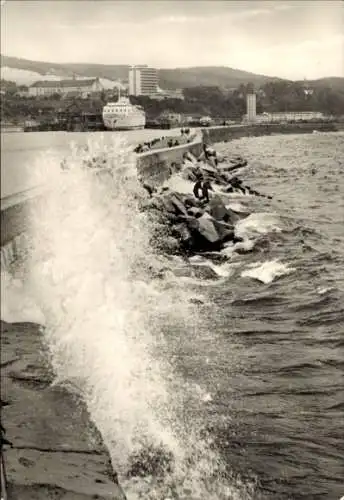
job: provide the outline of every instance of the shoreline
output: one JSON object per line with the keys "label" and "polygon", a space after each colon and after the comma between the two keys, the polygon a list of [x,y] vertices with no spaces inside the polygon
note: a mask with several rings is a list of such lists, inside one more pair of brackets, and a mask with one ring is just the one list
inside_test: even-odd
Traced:
{"label": "shoreline", "polygon": [[[276,134],[299,133],[310,133],[314,130],[321,132],[331,131],[335,132],[344,130],[344,121],[335,121],[302,122],[268,123],[243,123],[239,122],[231,125],[218,125],[206,127],[200,125],[191,127],[187,125],[180,124],[168,129],[162,129],[166,134],[170,130],[182,129],[188,127],[192,130],[201,130],[206,133],[208,131],[215,130],[220,131],[231,130],[237,134],[238,130],[245,133],[239,137],[251,136],[256,136]],[[21,125],[9,125],[1,127],[1,133],[25,132],[25,127]],[[69,133],[78,132],[90,133],[95,132],[116,132],[121,133],[121,130],[93,130],[82,130],[68,131]],[[36,129],[29,132],[67,132],[64,130],[40,130]],[[145,128],[141,130],[157,130],[154,128]]]}

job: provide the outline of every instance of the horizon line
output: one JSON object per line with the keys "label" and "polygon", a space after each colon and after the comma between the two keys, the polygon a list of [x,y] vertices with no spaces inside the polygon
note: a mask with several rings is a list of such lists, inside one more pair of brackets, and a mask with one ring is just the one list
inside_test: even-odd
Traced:
{"label": "horizon line", "polygon": [[[325,79],[332,78],[344,79],[344,76],[333,75],[329,76],[324,76],[317,78],[312,78],[294,79],[277,76],[276,75],[272,76],[260,73],[254,73],[248,70],[236,68],[230,66],[222,65],[208,65],[202,66],[198,65],[194,66],[179,66],[163,68],[153,66],[148,64],[148,67],[153,67],[158,70],[173,70],[182,69],[205,68],[224,68],[251,74],[251,75],[265,77],[271,79],[277,79],[281,80],[297,82],[304,81],[313,81]],[[34,59],[30,59],[23,57],[4,54],[0,52],[0,56],[10,58],[23,60],[24,61],[41,63],[46,64],[51,64],[63,66],[64,65],[83,65],[106,66],[118,66],[126,67],[137,66],[141,64],[125,64],[105,63],[83,62],[66,62],[46,61]],[[21,70],[24,71],[31,71],[29,70]],[[21,69],[19,68],[12,68],[15,69]]]}

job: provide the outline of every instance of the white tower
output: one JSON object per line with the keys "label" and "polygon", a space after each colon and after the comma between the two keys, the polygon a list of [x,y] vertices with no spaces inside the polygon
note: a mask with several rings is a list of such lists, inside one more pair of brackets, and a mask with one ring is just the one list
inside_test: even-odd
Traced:
{"label": "white tower", "polygon": [[247,112],[247,121],[250,122],[255,122],[256,120],[256,95],[253,91],[252,93],[248,93],[246,98]]}

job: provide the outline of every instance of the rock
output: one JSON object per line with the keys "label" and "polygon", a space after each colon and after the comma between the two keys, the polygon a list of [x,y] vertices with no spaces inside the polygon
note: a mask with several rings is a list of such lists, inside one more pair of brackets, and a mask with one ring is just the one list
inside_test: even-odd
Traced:
{"label": "rock", "polygon": [[[155,195],[154,197],[147,200],[142,201],[140,204],[140,209],[143,211],[157,211],[162,212],[166,209],[164,201],[162,196],[160,195]],[[174,207],[172,207],[173,213],[174,211]]]}
{"label": "rock", "polygon": [[197,172],[195,167],[187,167],[182,170],[181,176],[184,180],[188,180],[194,182],[196,182],[197,178]]}
{"label": "rock", "polygon": [[165,212],[168,217],[170,214],[187,216],[187,210],[185,207],[181,197],[176,193],[166,190],[160,194],[156,196],[151,200],[142,204],[141,208],[146,209],[157,209]]}
{"label": "rock", "polygon": [[233,176],[230,180],[230,184],[235,188],[241,188],[242,186],[243,181],[236,176]]}
{"label": "rock", "polygon": [[208,164],[209,163],[203,163],[201,167],[202,171],[204,171],[209,174],[216,176],[218,173],[217,169],[213,166]]}
{"label": "rock", "polygon": [[181,224],[174,225],[173,229],[178,235],[180,239],[184,244],[189,242],[192,240],[192,236],[188,226],[186,223],[179,223]]}
{"label": "rock", "polygon": [[228,261],[228,257],[220,252],[213,251],[211,252],[202,252],[202,257],[204,257],[214,262],[219,263],[223,263],[227,261]]}
{"label": "rock", "polygon": [[196,162],[196,158],[191,152],[187,151],[183,154],[183,159],[188,161],[194,163]]}
{"label": "rock", "polygon": [[224,222],[214,220],[213,223],[219,235],[220,239],[224,242],[233,239],[234,235],[234,227]]}
{"label": "rock", "polygon": [[193,276],[192,270],[190,265],[186,266],[178,267],[175,267],[173,270],[173,275],[177,277],[188,278],[192,278]]}
{"label": "rock", "polygon": [[175,254],[179,252],[180,250],[180,244],[178,240],[172,236],[165,236],[162,240],[160,247],[161,250],[163,250],[169,254]]}
{"label": "rock", "polygon": [[199,225],[198,219],[192,216],[189,216],[185,218],[185,223],[186,223],[188,228],[192,231],[198,231]]}
{"label": "rock", "polygon": [[184,195],[183,199],[183,203],[186,209],[188,209],[192,207],[198,207],[197,200],[196,201],[194,197],[189,196],[185,197]]}
{"label": "rock", "polygon": [[216,179],[217,183],[221,184],[219,185],[223,185],[227,186],[230,182],[230,178],[229,174],[228,174],[224,171],[220,171]]}
{"label": "rock", "polygon": [[170,198],[172,203],[175,207],[177,211],[178,212],[186,216],[187,216],[187,211],[182,200],[180,198],[176,193],[173,193]]}
{"label": "rock", "polygon": [[227,156],[220,153],[217,153],[216,156],[219,163],[221,163],[225,161],[226,159],[227,161]]}
{"label": "rock", "polygon": [[217,195],[214,195],[210,200],[207,209],[208,213],[215,219],[220,221],[226,219],[227,221],[230,217],[230,213],[227,209],[222,201],[221,197]]}
{"label": "rock", "polygon": [[139,207],[140,211],[144,211],[154,209],[156,208],[156,204],[154,200],[155,199],[147,199],[140,202]]}
{"label": "rock", "polygon": [[143,184],[143,188],[147,191],[150,196],[152,196],[155,191],[156,191],[156,188],[152,185],[147,182],[144,182]]}
{"label": "rock", "polygon": [[171,221],[171,218],[176,218],[177,220],[177,216],[174,216],[174,214],[164,212],[164,211],[156,209],[157,208],[151,208],[148,213],[148,217],[151,222],[154,226],[162,224],[165,226]]}
{"label": "rock", "polygon": [[194,162],[191,160],[187,158],[184,158],[183,161],[184,166],[187,167],[193,168],[195,166],[195,162]]}
{"label": "rock", "polygon": [[206,265],[193,265],[192,268],[192,273],[195,278],[209,280],[217,279],[219,277],[218,276],[214,270],[210,267]]}
{"label": "rock", "polygon": [[190,298],[189,301],[191,304],[200,305],[204,305],[204,301],[202,299],[196,298]]}
{"label": "rock", "polygon": [[196,207],[190,207],[187,212],[190,216],[197,218],[201,217],[204,213],[204,211]]}
{"label": "rock", "polygon": [[161,196],[161,199],[163,203],[164,208],[167,212],[176,213],[176,208],[172,200],[172,196],[169,194]]}
{"label": "rock", "polygon": [[207,212],[217,221],[223,221],[230,225],[234,225],[241,217],[230,209],[225,206],[220,196],[214,195],[210,200],[207,208]]}
{"label": "rock", "polygon": [[206,216],[204,213],[201,217],[197,219],[198,225],[198,231],[208,242],[213,243],[219,242],[220,238],[218,232],[217,232],[212,219]]}

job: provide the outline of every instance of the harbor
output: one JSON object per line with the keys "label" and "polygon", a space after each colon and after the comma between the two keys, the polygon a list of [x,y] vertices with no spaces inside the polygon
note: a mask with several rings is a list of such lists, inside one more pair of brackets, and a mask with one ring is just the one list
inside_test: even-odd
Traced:
{"label": "harbor", "polygon": [[[67,177],[62,177],[55,168],[52,174],[54,188],[43,203],[42,209],[32,207],[30,226],[37,225],[37,229],[45,227],[45,221],[54,221],[47,234],[43,249],[37,239],[32,241],[38,259],[41,251],[45,251],[52,244],[69,251],[74,263],[69,271],[78,281],[86,272],[91,280],[97,268],[100,248],[98,238],[103,238],[102,245],[111,240],[110,234],[124,237],[128,227],[136,228],[132,237],[138,239],[143,236],[135,221],[142,211],[147,214],[144,225],[150,229],[146,236],[150,241],[149,246],[151,254],[147,257],[150,270],[147,277],[143,271],[142,277],[156,293],[160,282],[162,287],[161,295],[155,296],[155,300],[159,297],[158,307],[162,309],[167,292],[171,301],[175,304],[176,298],[171,295],[168,273],[173,273],[177,280],[172,292],[181,295],[177,302],[179,313],[195,319],[195,314],[201,315],[203,325],[198,322],[194,325],[197,329],[197,340],[195,344],[193,331],[183,330],[176,339],[166,337],[166,349],[175,356],[179,353],[179,343],[183,353],[192,347],[193,359],[200,363],[208,350],[204,351],[203,342],[207,343],[210,322],[216,325],[216,342],[220,342],[226,354],[220,358],[221,374],[226,380],[241,379],[244,384],[240,394],[235,391],[235,398],[239,398],[237,404],[232,402],[232,417],[234,416],[237,428],[236,435],[229,438],[233,448],[227,448],[224,443],[219,447],[225,455],[227,464],[232,468],[237,462],[241,474],[244,469],[241,454],[234,451],[237,442],[245,439],[247,432],[255,432],[249,416],[239,408],[244,397],[246,408],[254,412],[259,412],[260,404],[259,389],[256,402],[251,399],[251,377],[254,377],[254,366],[247,364],[248,374],[243,377],[235,366],[228,372],[228,359],[232,359],[230,352],[234,350],[236,357],[247,363],[246,349],[252,349],[241,329],[256,331],[254,325],[249,318],[240,320],[241,302],[247,299],[254,301],[268,292],[270,286],[272,290],[279,290],[279,295],[288,294],[289,286],[294,282],[296,266],[301,266],[303,261],[297,255],[300,244],[297,233],[288,244],[288,228],[284,226],[281,217],[268,213],[277,209],[276,198],[283,199],[283,183],[276,185],[272,178],[265,186],[260,179],[260,171],[256,175],[252,170],[252,163],[258,156],[258,150],[264,155],[264,143],[274,148],[274,168],[280,168],[282,158],[278,155],[281,145],[285,148],[290,140],[299,150],[306,144],[315,146],[320,141],[329,141],[329,144],[338,144],[335,134],[328,133],[287,136],[280,135],[251,138],[233,138],[229,151],[227,142],[217,143],[217,138],[225,139],[224,130],[220,128],[203,130],[203,139],[187,144],[161,150],[157,149],[138,155],[137,160],[138,176],[145,185],[143,191],[134,190],[130,180],[131,172],[130,162],[127,166],[129,187],[113,205],[105,204],[106,213],[112,206],[113,213],[106,219],[105,234],[103,221],[102,230],[87,251],[87,255],[93,255],[96,259],[90,271],[88,262],[80,268],[81,259],[84,259],[83,230],[77,230],[77,217],[69,218],[82,208],[83,218],[90,220],[95,209],[100,210],[102,205],[95,207],[84,204],[81,190],[77,196],[70,196],[74,189],[73,182],[68,188]],[[165,496],[169,494],[168,484],[159,479],[165,470],[169,470],[169,455],[166,450],[152,449],[148,448],[147,455],[132,455],[128,457],[129,465],[122,464],[122,458],[116,454],[116,447],[108,445],[114,470],[118,472],[121,489],[115,491],[117,476],[115,475],[111,483],[103,476],[108,469],[106,456],[96,447],[86,452],[85,443],[75,443],[66,431],[55,433],[49,449],[41,445],[34,445],[38,450],[35,455],[25,447],[31,448],[33,436],[40,441],[44,438],[39,432],[39,418],[45,419],[45,412],[49,410],[42,405],[42,413],[36,412],[37,421],[30,424],[28,437],[32,440],[27,445],[24,431],[20,436],[15,430],[16,418],[5,418],[6,436],[13,442],[14,448],[5,452],[7,463],[7,475],[9,483],[9,491],[21,492],[22,499],[25,492],[35,492],[36,498],[41,498],[53,492],[69,491],[86,499],[91,491],[96,491],[101,498],[121,498],[137,488],[144,492],[146,488]],[[8,300],[15,291],[15,302],[3,304],[4,320],[2,338],[7,339],[9,348],[13,349],[12,341],[16,339],[16,346],[24,330],[28,343],[25,349],[29,349],[42,341],[45,346],[46,335],[50,328],[37,305],[41,299],[34,294],[28,293],[28,281],[23,289],[18,281],[13,290],[11,280],[6,283]],[[18,383],[22,384],[29,380],[34,390],[46,388],[44,397],[49,397],[49,391],[53,391],[53,401],[57,401],[58,407],[50,406],[49,412],[63,411],[63,405],[69,396],[63,392],[57,392],[62,399],[58,399],[53,386],[50,390],[49,369],[47,373],[41,369],[42,362],[33,360],[30,350],[22,354],[30,357],[30,370],[18,359],[10,363],[6,375],[11,381],[9,388]],[[271,477],[271,472],[267,473],[256,461],[256,456],[261,456],[267,463],[269,450],[264,451],[269,442],[268,436],[264,434],[263,443],[252,443],[249,447],[250,458],[252,465],[261,478],[260,489],[264,491],[265,498],[269,498],[269,491],[273,491],[271,498],[283,497],[285,487],[279,481],[279,472],[277,468],[275,475]],[[235,334],[239,340],[229,338],[225,340],[220,333],[225,326],[213,316],[213,308],[217,306],[212,304],[212,313],[209,317],[203,313],[206,306],[204,291],[208,290],[208,285],[219,301],[237,316]],[[195,394],[190,393],[193,407],[202,412],[205,404],[221,412],[220,402],[217,398],[211,380],[219,361],[218,354],[207,365],[207,378],[198,379],[202,392],[200,398]],[[281,375],[271,377],[271,405],[274,400],[287,397],[292,406],[285,417],[293,422],[296,401],[300,392],[292,393],[288,396],[278,392],[277,383],[288,384],[288,376]],[[198,200],[192,195],[199,172],[208,177],[215,194],[209,191],[210,201]],[[41,460],[45,460],[46,464],[50,463],[48,456],[44,458],[44,453],[51,454],[51,467],[55,470],[54,486],[47,490],[41,483]],[[327,490],[315,481],[312,491],[321,492],[324,498],[330,498],[333,492],[340,494],[340,488],[336,486],[335,474],[340,461],[334,459],[332,467],[333,475]],[[255,495],[252,483],[254,476],[247,478],[244,486],[229,479],[232,493],[244,498],[251,494]],[[114,352],[106,359],[106,353],[102,351],[102,358],[105,364],[103,373],[115,380],[119,375],[115,366],[121,366]],[[69,466],[73,472],[74,482],[68,482],[63,468],[57,465],[59,461],[60,446],[67,440],[70,444],[70,448],[63,448],[64,460],[70,452]],[[283,338],[287,349],[291,351],[298,349],[304,352],[305,346],[291,333],[288,341],[285,337],[284,331],[280,331],[278,323],[270,328]],[[78,181],[83,183],[85,189],[87,185],[87,169],[85,178],[81,173],[87,164],[87,157],[69,158],[72,177],[74,168],[81,169]],[[65,336],[67,331],[66,326],[63,322],[55,333],[51,329],[51,334],[57,335],[55,341],[59,343],[61,349],[72,349],[71,339]],[[123,202],[123,195],[132,208],[125,216],[124,225],[120,230],[115,214]],[[237,286],[238,304],[233,304],[233,298],[229,297],[230,303],[226,303],[223,286],[230,282],[233,288],[233,278]],[[293,480],[288,487],[287,497],[294,494],[301,486],[297,476],[297,469],[290,468],[290,473]],[[177,471],[171,476],[181,490],[188,488],[185,483],[189,484],[189,476],[180,475],[179,466],[177,462]],[[278,354],[278,345],[273,342],[270,336],[269,350],[276,356],[275,369],[283,372],[283,363]],[[1,261],[9,265],[13,257],[17,258],[21,256],[20,240],[16,240],[13,251],[8,250],[7,258]],[[255,334],[259,343],[266,347],[263,335],[263,320],[255,313],[252,322],[259,321],[259,329]],[[138,289],[125,307],[145,307]],[[78,338],[78,348],[95,350],[91,336],[86,338]],[[213,469],[207,468],[203,473],[202,485],[204,496],[208,494],[211,482],[207,475]],[[144,418],[152,419],[158,416],[145,407],[144,403],[146,395],[138,401]],[[297,461],[302,464],[306,453],[303,442],[298,448],[292,448]],[[205,453],[204,461],[211,451],[199,449],[197,442],[191,440],[187,446],[196,453]],[[275,427],[271,428],[280,436],[290,439],[288,427],[280,426]],[[97,150],[100,155],[99,160],[102,164],[101,156],[104,144],[95,142],[97,136],[92,136],[93,154]],[[61,288],[65,296],[75,292],[65,288],[65,282],[56,276],[55,286]],[[274,238],[280,233],[284,243],[277,254],[273,247]],[[139,194],[141,201],[140,213],[135,212],[131,196]],[[272,363],[257,346],[256,354],[266,367]],[[110,301],[108,313],[112,314],[113,307],[120,312],[125,303]],[[115,327],[120,342],[131,343],[126,331],[122,332]],[[105,421],[99,420],[98,428],[103,436],[110,432]],[[106,183],[109,189],[116,191],[119,178],[115,176],[112,182],[110,177]],[[107,272],[116,272],[116,283],[121,279],[122,286],[126,286],[120,272],[121,267],[116,271],[110,266]],[[294,217],[297,225],[299,206],[287,209],[290,217]],[[222,427],[210,419],[207,425],[215,425],[218,439],[222,436]],[[16,407],[12,404],[4,408],[4,417],[16,411]],[[198,464],[188,462],[188,475],[193,476]],[[148,483],[142,479],[148,471],[154,471],[154,479]],[[169,309],[168,318],[168,328],[176,328],[172,313]],[[80,458],[88,463],[88,475],[82,474]],[[220,492],[223,485],[220,479],[222,472],[216,484],[218,498],[224,498]],[[274,303],[272,297],[262,311],[262,315],[267,314]],[[122,374],[121,383],[129,382],[132,375],[130,371]],[[205,139],[208,144],[211,136],[214,141],[213,147],[205,150],[202,145]],[[92,376],[80,358],[78,370],[85,370],[88,378]],[[183,425],[194,425],[194,416],[192,411]],[[181,390],[175,380],[170,394],[179,394]],[[22,476],[22,467],[23,463],[34,476]],[[73,412],[75,423],[83,421],[76,408]],[[124,435],[130,435],[134,431],[123,423]],[[49,417],[49,425],[59,429],[59,423]],[[125,151],[116,150],[116,161],[120,161],[121,155],[126,155]],[[154,390],[158,390],[168,382],[159,379],[158,386],[154,386]],[[78,237],[70,247],[70,237],[76,230]],[[155,341],[140,329],[145,336],[145,345]],[[101,348],[109,348],[108,341],[102,336]],[[138,249],[134,251],[135,259],[142,259],[142,252]],[[322,290],[323,280],[319,275],[317,290]],[[100,317],[95,309],[93,314],[97,314],[97,319],[102,325],[103,309]],[[301,309],[297,316],[297,321],[302,321],[304,314]],[[114,385],[116,400],[119,396],[120,387]],[[327,409],[320,409],[323,418],[328,418]],[[291,175],[286,162],[283,168],[286,175]],[[306,325],[303,330],[306,339],[310,339]],[[227,128],[227,141],[231,139],[231,128]],[[322,372],[319,372],[316,380],[322,384]],[[90,412],[97,411],[89,401],[88,408]],[[85,290],[82,301],[87,301],[89,294]],[[84,430],[89,434],[92,430],[88,423]],[[244,183],[235,181],[238,176],[245,179]],[[99,404],[106,404],[106,393],[103,397]],[[300,390],[305,390],[309,385],[307,380]],[[227,395],[225,385],[218,389]],[[239,156],[246,157],[247,163],[239,160]],[[293,252],[295,261],[290,261],[290,252]],[[74,424],[74,418],[68,425],[70,430]],[[232,192],[227,191],[229,184],[233,187]],[[337,392],[337,386],[332,384],[332,390]],[[135,392],[132,396],[134,402],[138,396]],[[284,195],[290,200],[291,191]],[[139,324],[135,323],[135,332],[139,329]],[[93,189],[104,189],[95,184]],[[23,229],[17,228],[19,237]],[[101,229],[92,226],[96,233]],[[45,400],[40,396],[40,406]],[[265,433],[263,423],[260,432]],[[164,237],[160,235],[164,226]],[[54,246],[53,254],[59,250]],[[169,255],[173,256],[173,262],[169,260]],[[90,485],[94,479],[96,487]],[[243,133],[249,131],[243,126]],[[299,175],[304,171],[301,165]],[[324,175],[321,169],[317,175]],[[307,205],[300,209],[307,211]],[[312,294],[309,289],[303,293]],[[99,337],[97,337],[97,345],[99,350]],[[143,351],[139,353],[142,362]],[[34,425],[38,426],[33,435]],[[268,172],[264,166],[266,179]],[[105,327],[103,335],[108,335]],[[304,271],[307,280],[307,267]],[[138,432],[137,439],[143,436]],[[331,472],[325,467],[326,474]],[[260,148],[254,153],[254,147]],[[168,226],[170,233],[165,233]],[[124,363],[129,363],[131,356]],[[304,483],[301,488],[308,488]],[[335,294],[331,299],[336,301]],[[133,391],[138,389],[134,384]],[[240,424],[243,418],[245,425]],[[46,282],[47,290],[48,294],[49,286]],[[339,142],[341,137],[340,132],[338,136]],[[44,276],[39,274],[41,281]],[[233,226],[236,230],[233,236]],[[130,247],[125,247],[126,253]],[[283,252],[288,250],[288,256]],[[154,319],[155,307],[152,313]],[[270,419],[269,413],[265,418]],[[74,266],[79,262],[76,270]],[[11,325],[11,318],[15,319]],[[188,426],[184,431],[188,433]],[[58,438],[64,440],[59,443]],[[35,352],[40,350],[34,347]],[[285,453],[289,454],[288,447]],[[303,403],[307,405],[306,398]],[[201,158],[201,163],[196,160]],[[117,175],[115,170],[112,175]],[[120,260],[117,265],[122,265]],[[332,272],[330,267],[327,272]],[[83,459],[83,453],[87,454]],[[100,211],[99,216],[104,212]]]}
{"label": "harbor", "polygon": [[344,96],[342,2],[272,2],[174,1],[116,2],[1,0],[1,320],[1,500],[343,500],[343,335],[344,245],[343,222]]}

